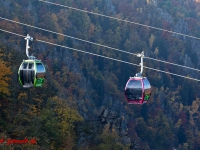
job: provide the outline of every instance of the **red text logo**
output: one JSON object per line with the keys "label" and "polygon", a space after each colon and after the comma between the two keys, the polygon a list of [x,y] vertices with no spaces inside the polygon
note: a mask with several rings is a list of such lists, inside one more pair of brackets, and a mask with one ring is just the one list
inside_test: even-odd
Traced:
{"label": "red text logo", "polygon": [[35,139],[28,140],[28,138],[26,138],[22,140],[12,139],[8,139],[6,140],[3,138],[4,139],[0,139],[0,144],[4,144],[8,145],[15,144],[27,144],[28,143],[33,144],[37,144],[37,143]]}

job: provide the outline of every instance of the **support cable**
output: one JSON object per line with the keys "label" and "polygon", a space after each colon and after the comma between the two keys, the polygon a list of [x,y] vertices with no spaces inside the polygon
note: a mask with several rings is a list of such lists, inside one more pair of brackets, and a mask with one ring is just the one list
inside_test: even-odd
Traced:
{"label": "support cable", "polygon": [[[71,36],[56,32],[52,31],[42,28],[31,25],[30,25],[16,21],[1,17],[0,18],[1,19],[11,22],[19,24],[33,28],[41,30],[55,34],[66,37],[70,38],[84,42],[92,44],[106,48],[121,52],[128,54],[137,56],[137,54],[136,54],[122,50],[115,48],[104,45],[89,41],[78,38]],[[144,58],[150,59],[152,60],[161,62],[169,64],[176,66],[185,68],[193,70],[198,71],[200,72],[200,70],[198,69],[193,68],[177,64],[161,60],[153,58],[147,57],[145,56]]]}
{"label": "support cable", "polygon": [[[37,39],[35,40],[37,41],[48,44],[55,46],[61,47],[64,48],[69,49],[80,52],[87,54],[88,54],[104,58],[120,62],[132,65],[139,66],[141,65],[139,65],[125,61],[109,57],[93,53],[85,51],[80,50],[78,49],[72,48],[65,46],[53,43],[50,42]],[[199,79],[194,78],[186,76],[178,75],[180,74],[175,74],[170,72],[164,71],[157,69],[152,68],[145,66],[143,67],[145,68],[156,71],[161,72],[168,74],[169,74],[180,77],[196,81],[200,81]],[[18,34],[16,34],[16,33],[1,29],[0,30],[1,31],[6,32],[12,34],[23,37],[25,37],[25,36]]]}
{"label": "support cable", "polygon": [[67,8],[83,12],[88,13],[95,15],[96,15],[112,19],[125,22],[141,26],[146,27],[153,29],[154,29],[167,32],[183,36],[196,39],[200,40],[200,38],[197,37],[184,34],[172,31],[160,28],[151,26],[150,25],[146,25],[144,24],[131,21],[118,18],[105,15],[89,11],[76,8],[64,5],[63,5],[56,3],[51,2],[43,0],[38,0],[41,2],[48,3],[53,5],[57,5],[58,6]]}

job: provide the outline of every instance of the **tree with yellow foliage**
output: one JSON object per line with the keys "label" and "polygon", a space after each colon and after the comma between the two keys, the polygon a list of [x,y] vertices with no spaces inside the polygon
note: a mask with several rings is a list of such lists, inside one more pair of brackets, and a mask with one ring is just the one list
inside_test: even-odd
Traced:
{"label": "tree with yellow foliage", "polygon": [[6,62],[5,62],[1,60],[0,61],[0,71],[1,69],[0,74],[0,95],[10,95],[9,89],[8,88],[9,84],[7,83],[12,79],[8,76],[11,75],[11,71],[9,67],[7,67]]}

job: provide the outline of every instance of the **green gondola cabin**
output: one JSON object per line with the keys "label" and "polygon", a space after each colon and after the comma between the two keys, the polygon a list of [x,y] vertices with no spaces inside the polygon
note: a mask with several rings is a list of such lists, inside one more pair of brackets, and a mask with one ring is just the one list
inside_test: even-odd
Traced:
{"label": "green gondola cabin", "polygon": [[44,66],[42,62],[41,61],[36,59],[32,60],[31,59],[29,60],[24,60],[20,66],[18,73],[18,78],[21,85],[26,88],[33,87],[42,87],[45,77],[45,73],[46,71]]}

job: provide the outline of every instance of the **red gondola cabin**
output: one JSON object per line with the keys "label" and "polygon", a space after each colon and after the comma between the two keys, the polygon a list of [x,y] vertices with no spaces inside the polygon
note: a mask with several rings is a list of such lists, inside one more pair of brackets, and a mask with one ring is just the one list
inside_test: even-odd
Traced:
{"label": "red gondola cabin", "polygon": [[126,99],[129,104],[142,104],[146,103],[149,99],[151,94],[151,86],[148,80],[146,79],[148,78],[142,77],[130,77],[130,78],[127,83],[125,87],[124,92]]}

